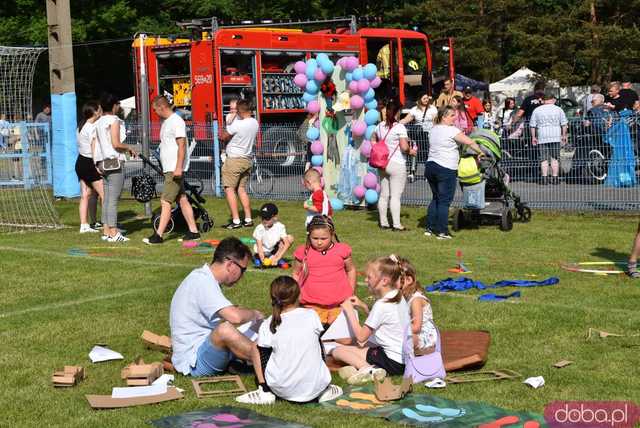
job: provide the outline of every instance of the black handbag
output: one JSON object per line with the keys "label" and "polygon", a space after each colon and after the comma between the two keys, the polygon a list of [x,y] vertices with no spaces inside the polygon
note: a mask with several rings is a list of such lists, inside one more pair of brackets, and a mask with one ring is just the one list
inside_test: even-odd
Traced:
{"label": "black handbag", "polygon": [[138,202],[145,203],[150,201],[157,196],[156,189],[156,183],[154,179],[151,175],[147,174],[143,174],[141,175],[132,177],[132,185],[131,192],[134,197]]}

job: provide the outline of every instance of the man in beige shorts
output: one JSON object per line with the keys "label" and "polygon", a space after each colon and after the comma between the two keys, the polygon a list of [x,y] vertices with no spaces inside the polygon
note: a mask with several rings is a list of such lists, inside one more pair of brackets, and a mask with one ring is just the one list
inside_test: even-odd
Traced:
{"label": "man in beige shorts", "polygon": [[156,231],[148,238],[143,239],[144,243],[151,245],[164,243],[162,237],[171,217],[171,209],[174,201],[178,203],[189,230],[184,236],[184,240],[196,240],[200,238],[194,216],[193,210],[184,192],[183,174],[189,169],[189,155],[187,147],[186,128],[184,120],[174,112],[168,100],[163,96],[157,96],[152,103],[153,110],[164,120],[160,131],[160,155],[164,176],[164,185],[161,197],[161,210],[160,219]]}
{"label": "man in beige shorts", "polygon": [[[259,127],[258,122],[252,116],[250,103],[246,100],[237,100],[237,118],[227,125],[226,129],[221,131],[220,140],[227,143],[225,150],[226,158],[222,168],[222,184],[224,188],[227,202],[230,210],[231,220],[221,227],[228,229],[234,229],[253,226],[250,201],[246,186],[250,176],[252,164],[252,153]],[[244,219],[241,223],[237,199],[239,198],[245,215]]]}

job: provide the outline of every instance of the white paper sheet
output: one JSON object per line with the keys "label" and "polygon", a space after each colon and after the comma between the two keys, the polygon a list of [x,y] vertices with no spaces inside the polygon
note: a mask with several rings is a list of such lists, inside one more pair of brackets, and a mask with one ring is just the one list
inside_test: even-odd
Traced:
{"label": "white paper sheet", "polygon": [[539,376],[535,377],[531,377],[526,379],[523,383],[527,384],[536,389],[545,385],[545,381],[543,377],[542,376]]}
{"label": "white paper sheet", "polygon": [[250,340],[255,342],[258,338],[258,333],[261,323],[262,325],[263,320],[254,320],[256,321],[251,321],[244,324],[237,326],[237,330],[247,337]]}
{"label": "white paper sheet", "polygon": [[[355,338],[355,334],[350,326],[343,310],[336,319],[329,327],[321,337],[322,341],[330,341],[338,339],[347,338]],[[354,308],[354,311],[357,319],[359,320],[358,313]]]}
{"label": "white paper sheet", "polygon": [[121,354],[106,347],[97,345],[92,348],[89,354],[90,360],[94,363],[113,360],[119,360],[124,359]]}
{"label": "white paper sheet", "polygon": [[167,392],[167,384],[155,384],[150,386],[130,387],[113,387],[111,398],[126,398],[141,397],[159,395],[163,394]]}
{"label": "white paper sheet", "polygon": [[165,373],[155,380],[152,384],[153,385],[161,385],[159,384],[168,385],[174,382],[174,375]]}

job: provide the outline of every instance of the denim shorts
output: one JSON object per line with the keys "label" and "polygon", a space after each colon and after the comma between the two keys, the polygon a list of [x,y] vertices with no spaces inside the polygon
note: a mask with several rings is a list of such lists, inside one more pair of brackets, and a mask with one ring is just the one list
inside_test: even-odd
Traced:
{"label": "denim shorts", "polygon": [[230,351],[217,348],[211,342],[208,336],[203,343],[199,347],[197,351],[197,358],[195,367],[191,368],[191,376],[196,377],[218,375],[225,371],[232,356]]}

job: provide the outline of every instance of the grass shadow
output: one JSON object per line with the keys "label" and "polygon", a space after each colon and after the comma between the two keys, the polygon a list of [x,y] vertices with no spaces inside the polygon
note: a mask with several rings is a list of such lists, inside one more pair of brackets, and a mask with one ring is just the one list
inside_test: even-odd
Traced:
{"label": "grass shadow", "polygon": [[612,262],[626,262],[629,256],[628,254],[616,250],[600,247],[596,247],[591,253],[591,255],[597,257],[605,259]]}

